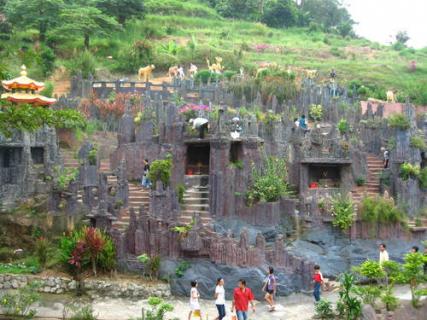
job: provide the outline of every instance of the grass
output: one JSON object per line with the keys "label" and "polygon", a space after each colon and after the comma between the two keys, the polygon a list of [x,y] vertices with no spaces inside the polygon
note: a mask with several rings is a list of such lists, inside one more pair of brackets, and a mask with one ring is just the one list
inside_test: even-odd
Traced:
{"label": "grass", "polygon": [[[192,62],[198,64],[200,69],[206,68],[205,58],[209,57],[222,56],[225,62],[235,59],[228,67],[238,70],[236,63],[244,65],[246,70],[254,69],[259,62],[274,62],[286,68],[290,67],[300,72],[304,69],[318,69],[321,81],[326,81],[332,68],[337,69],[338,81],[342,84],[358,78],[365,84],[374,84],[384,91],[393,89],[411,96],[420,104],[427,104],[427,48],[418,50],[406,48],[398,52],[390,46],[383,45],[363,39],[343,38],[337,35],[320,32],[311,32],[306,28],[273,29],[259,23],[221,18],[214,10],[196,0],[183,1],[171,0],[146,0],[147,14],[143,20],[133,20],[128,22],[122,31],[115,32],[104,38],[93,37],[91,51],[95,55],[100,73],[104,70],[112,72],[120,49],[149,36],[153,49],[153,62],[159,62],[157,71],[162,72],[170,65],[179,63],[188,64]],[[56,52],[58,56],[57,65],[61,65],[75,54],[76,50],[82,50],[82,40],[70,38],[57,46]],[[15,34],[8,45],[13,53],[19,49],[20,40],[31,37],[35,31],[30,30]],[[176,41],[182,50],[175,55],[163,55],[158,52],[160,47],[170,41]],[[21,63],[16,55],[11,55],[10,64],[15,75]],[[255,44],[268,44],[270,49],[257,53],[254,48]],[[417,61],[417,70],[411,73],[407,67],[412,60]],[[40,73],[34,64],[30,69],[30,75]],[[112,60],[106,59],[112,55]]]}
{"label": "grass", "polygon": [[26,259],[9,263],[0,263],[0,274],[32,274],[40,272],[40,267],[36,260],[33,258],[31,258]]}

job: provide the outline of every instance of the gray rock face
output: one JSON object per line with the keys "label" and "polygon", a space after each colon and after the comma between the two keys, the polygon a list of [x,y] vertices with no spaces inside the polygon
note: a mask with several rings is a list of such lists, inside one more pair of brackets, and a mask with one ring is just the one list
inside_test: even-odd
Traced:
{"label": "gray rock face", "polygon": [[[378,260],[378,245],[384,241],[378,240],[354,240],[350,241],[348,237],[337,230],[332,228],[317,228],[309,231],[291,245],[290,251],[297,256],[303,257],[321,266],[322,271],[325,276],[334,278],[343,272],[349,270],[352,266],[357,265],[368,259]],[[401,239],[392,239],[384,242],[386,244],[390,259],[401,262],[405,253],[409,252],[413,245],[422,246],[418,241],[405,241]]]}
{"label": "gray rock face", "polygon": [[[162,261],[161,272],[161,277],[170,277],[171,293],[174,295],[185,296],[189,296],[191,285],[191,281],[198,280],[198,289],[202,298],[211,299],[213,298],[217,278],[224,278],[225,283],[226,297],[229,301],[232,297],[233,289],[237,287],[239,279],[244,279],[252,290],[257,299],[263,299],[264,293],[262,290],[263,282],[266,277],[266,271],[260,268],[248,268],[232,267],[224,265],[217,265],[206,260],[190,260],[191,266],[184,274],[182,278],[177,278],[175,274],[178,263],[170,260]],[[295,292],[308,289],[302,286],[303,281],[299,275],[276,272],[276,276],[278,281],[278,295],[283,296]]]}

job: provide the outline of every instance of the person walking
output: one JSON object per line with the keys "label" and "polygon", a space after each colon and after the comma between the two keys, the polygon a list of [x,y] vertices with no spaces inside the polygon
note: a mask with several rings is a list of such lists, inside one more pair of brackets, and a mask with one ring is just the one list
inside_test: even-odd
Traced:
{"label": "person walking", "polygon": [[218,311],[218,317],[214,319],[216,320],[220,320],[224,319],[226,315],[225,306],[225,298],[224,279],[222,278],[218,278],[217,281],[215,291],[215,304]]}
{"label": "person walking", "polygon": [[149,159],[144,159],[144,166],[143,171],[142,186],[145,188],[150,188],[151,186],[151,182],[148,176],[150,168],[150,166],[148,160]]}
{"label": "person walking", "polygon": [[197,288],[198,284],[196,280],[191,282],[190,299],[190,311],[188,316],[188,320],[191,320],[192,316],[202,319],[202,317],[200,305],[199,301],[200,295]]}
{"label": "person walking", "polygon": [[269,310],[270,312],[275,311],[275,304],[274,297],[276,293],[277,284],[276,279],[274,273],[274,269],[271,267],[269,267],[269,272],[263,286],[263,291],[266,292],[265,296],[265,300],[266,300],[269,306]]}
{"label": "person walking", "polygon": [[384,262],[389,261],[389,257],[388,253],[386,249],[386,245],[383,243],[382,242],[379,246],[379,262],[381,266]]}
{"label": "person walking", "polygon": [[382,147],[381,150],[383,153],[383,163],[384,169],[387,169],[389,166],[390,153],[389,152],[386,148]]}
{"label": "person walking", "polygon": [[316,303],[320,301],[321,289],[323,282],[324,281],[323,276],[320,270],[320,266],[319,265],[315,265],[314,267],[314,271],[312,279],[313,279],[314,285],[313,295]]}
{"label": "person walking", "polygon": [[250,302],[253,312],[255,312],[255,306],[253,300],[254,300],[254,296],[251,289],[246,286],[246,280],[240,279],[238,283],[238,287],[234,289],[233,295],[233,299],[231,311],[233,313],[236,309],[237,320],[248,320],[248,314],[249,304]]}

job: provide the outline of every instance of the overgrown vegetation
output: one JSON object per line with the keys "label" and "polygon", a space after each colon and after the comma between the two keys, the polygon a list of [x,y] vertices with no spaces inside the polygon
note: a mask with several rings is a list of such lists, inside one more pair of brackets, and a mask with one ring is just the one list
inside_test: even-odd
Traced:
{"label": "overgrown vegetation", "polygon": [[160,268],[161,263],[161,259],[160,256],[155,256],[157,255],[150,256],[146,254],[143,254],[137,257],[137,258],[139,262],[143,264],[144,268],[144,276],[148,277],[150,279],[158,279]]}
{"label": "overgrown vegetation", "polygon": [[17,318],[22,319],[32,319],[37,313],[36,309],[32,308],[33,304],[37,302],[41,298],[37,291],[38,286],[39,285],[35,282],[29,284],[24,287],[19,289],[14,293],[5,293],[0,296],[0,305],[6,315],[11,317],[15,319]]}
{"label": "overgrown vegetation", "polygon": [[406,116],[406,115],[399,113],[395,113],[388,117],[387,122],[388,120],[388,125],[393,128],[397,128],[403,130],[409,129],[410,128],[410,124],[409,120]]}
{"label": "overgrown vegetation", "polygon": [[406,215],[401,209],[396,206],[394,200],[391,198],[387,198],[379,196],[375,197],[366,197],[362,199],[360,210],[361,214],[361,218],[363,221],[371,223],[371,227],[378,223],[387,224],[398,223],[402,223],[406,221]]}
{"label": "overgrown vegetation", "polygon": [[277,201],[283,196],[291,194],[291,190],[287,180],[287,173],[286,162],[282,159],[271,157],[264,160],[263,164],[259,168],[253,164],[250,184],[246,193],[247,204],[250,206],[260,201],[271,202]]}
{"label": "overgrown vegetation", "polygon": [[422,151],[426,151],[427,149],[427,145],[424,139],[424,136],[420,135],[415,135],[410,138],[410,146],[414,148],[416,148]]}
{"label": "overgrown vegetation", "polygon": [[168,154],[164,160],[154,160],[150,166],[149,175],[150,182],[151,180],[154,188],[156,188],[156,185],[157,181],[161,181],[165,189],[168,186],[170,182],[170,178],[172,170],[172,155]]}
{"label": "overgrown vegetation", "polygon": [[342,194],[338,194],[332,198],[331,203],[331,213],[334,218],[332,222],[333,226],[337,227],[344,231],[348,230],[352,226],[354,219],[354,205],[352,199],[347,195]]}

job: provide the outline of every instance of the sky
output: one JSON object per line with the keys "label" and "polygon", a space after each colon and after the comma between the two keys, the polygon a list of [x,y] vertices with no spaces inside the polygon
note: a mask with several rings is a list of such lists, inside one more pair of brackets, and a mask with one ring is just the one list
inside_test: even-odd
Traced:
{"label": "sky", "polygon": [[354,20],[359,23],[354,27],[357,34],[370,40],[379,42],[383,44],[388,44],[394,40],[394,36],[399,31],[407,31],[411,39],[407,45],[417,48],[422,48],[427,47],[427,0],[343,0]]}

